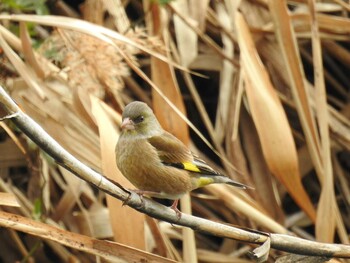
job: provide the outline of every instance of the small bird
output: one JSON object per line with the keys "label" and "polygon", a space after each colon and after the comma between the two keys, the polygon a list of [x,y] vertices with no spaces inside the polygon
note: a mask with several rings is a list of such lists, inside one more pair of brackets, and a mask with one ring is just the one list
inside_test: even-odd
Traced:
{"label": "small bird", "polygon": [[251,187],[245,185],[234,181],[216,171],[202,160],[193,155],[189,149],[177,138],[163,129],[154,114],[151,108],[146,103],[135,101],[127,105],[124,110],[122,116],[121,133],[116,148],[116,155],[117,165],[123,175],[137,188],[136,192],[141,195],[146,195],[158,198],[174,200],[171,207],[180,219],[181,213],[177,207],[179,199],[186,193],[198,188],[215,183],[223,183],[246,189]]}

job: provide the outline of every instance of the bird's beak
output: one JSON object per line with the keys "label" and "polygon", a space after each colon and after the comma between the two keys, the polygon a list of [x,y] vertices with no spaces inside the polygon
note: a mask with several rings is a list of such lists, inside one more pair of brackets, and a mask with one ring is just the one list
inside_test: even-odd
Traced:
{"label": "bird's beak", "polygon": [[129,118],[125,118],[122,122],[121,127],[122,130],[134,130],[135,128],[134,122]]}

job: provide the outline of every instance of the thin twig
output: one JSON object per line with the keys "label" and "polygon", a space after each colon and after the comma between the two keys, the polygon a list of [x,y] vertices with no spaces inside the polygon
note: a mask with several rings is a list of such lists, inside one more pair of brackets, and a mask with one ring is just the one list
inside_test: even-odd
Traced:
{"label": "thin twig", "polygon": [[283,251],[305,255],[315,256],[338,257],[350,258],[350,246],[341,244],[330,244],[311,241],[287,235],[277,234],[263,235],[265,234],[240,229],[236,227],[215,222],[205,219],[185,214],[179,219],[173,210],[149,199],[141,200],[138,195],[133,192],[126,191],[103,176],[83,164],[65,150],[34,121],[20,110],[20,109],[0,85],[0,104],[7,113],[9,115],[16,113],[11,120],[30,138],[59,164],[80,178],[94,185],[103,191],[122,201],[127,205],[139,211],[155,218],[163,220],[167,222],[192,228],[194,230],[225,238],[229,238],[245,242],[263,244],[270,236],[271,240],[271,247]]}

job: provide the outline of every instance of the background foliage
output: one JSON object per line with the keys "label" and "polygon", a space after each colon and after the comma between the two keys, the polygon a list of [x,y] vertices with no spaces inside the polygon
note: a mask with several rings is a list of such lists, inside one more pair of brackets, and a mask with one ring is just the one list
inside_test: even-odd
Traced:
{"label": "background foliage", "polygon": [[[116,168],[114,150],[119,132],[120,114],[124,105],[133,100],[142,100],[152,106],[163,127],[177,136],[210,164],[232,178],[254,187],[254,191],[241,191],[228,186],[214,185],[196,191],[181,201],[181,210],[201,217],[262,231],[277,233],[291,233],[306,239],[349,244],[349,168],[350,130],[349,77],[347,73],[350,65],[349,40],[350,21],[348,17],[350,6],[346,1],[211,1],[207,0],[171,1],[85,1],[78,3],[58,1],[7,1],[0,2],[0,40],[1,54],[0,69],[1,83],[24,111],[35,120],[66,149],[84,163],[126,187],[132,187]],[[87,237],[111,240],[165,257],[148,259],[162,262],[168,259],[187,262],[251,262],[246,252],[253,249],[253,245],[197,233],[150,218],[131,209],[87,184],[59,166],[8,121],[2,121],[0,133],[0,174],[1,210],[45,223],[42,227],[48,231],[52,225],[83,236],[76,237],[83,245]],[[87,262],[101,260],[91,254],[68,248],[44,238],[38,238],[3,227],[0,231],[0,258],[2,262],[24,261],[53,262],[73,260]],[[133,259],[138,250],[120,250],[124,258]],[[281,253],[271,250],[269,261],[274,262]],[[112,30],[108,32],[91,24],[99,25]],[[21,207],[14,208],[14,196]],[[82,19],[93,24],[82,23]],[[61,17],[42,16],[47,14]]]}

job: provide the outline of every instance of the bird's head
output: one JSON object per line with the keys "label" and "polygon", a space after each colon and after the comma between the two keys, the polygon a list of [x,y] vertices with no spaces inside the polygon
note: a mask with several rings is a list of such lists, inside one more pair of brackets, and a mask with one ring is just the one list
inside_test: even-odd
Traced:
{"label": "bird's head", "polygon": [[135,101],[128,104],[124,109],[122,116],[122,121],[121,128],[123,133],[127,133],[134,134],[147,137],[152,136],[162,131],[162,129],[151,108],[146,105],[148,104],[141,102]]}

